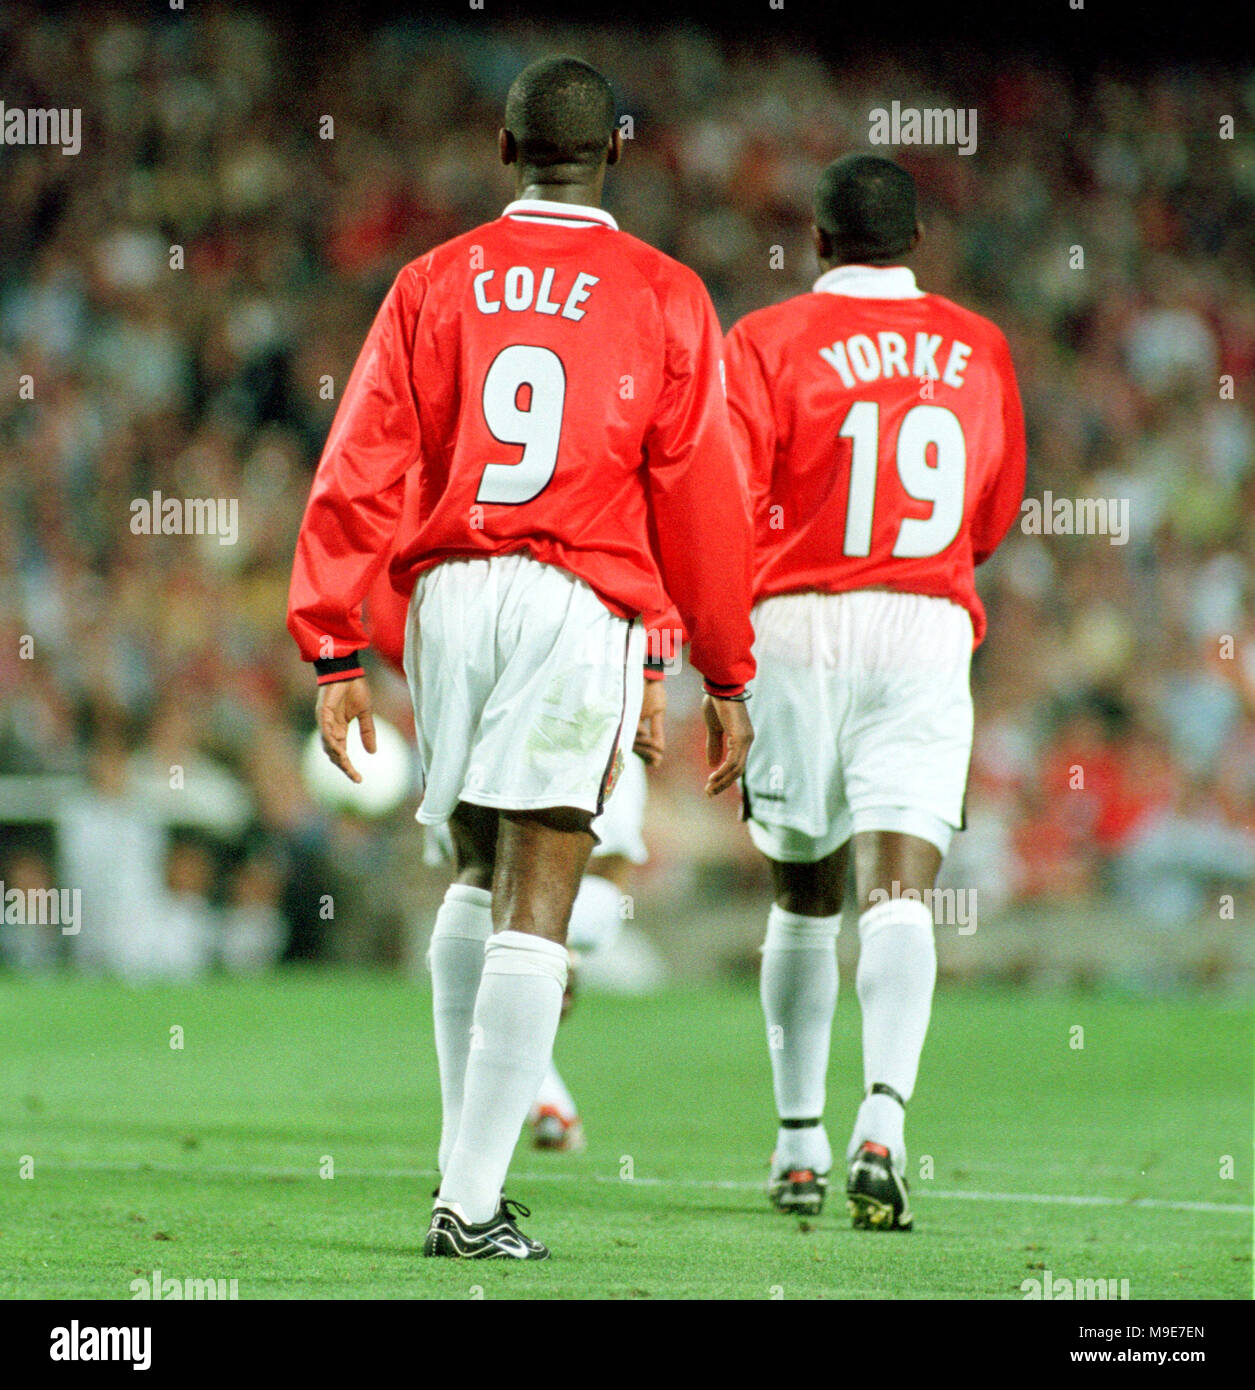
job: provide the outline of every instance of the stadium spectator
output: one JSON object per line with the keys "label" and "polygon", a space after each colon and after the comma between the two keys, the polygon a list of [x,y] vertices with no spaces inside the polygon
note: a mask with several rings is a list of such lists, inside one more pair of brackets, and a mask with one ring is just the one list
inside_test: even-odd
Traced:
{"label": "stadium spectator", "polygon": [[[1132,892],[1128,874],[1103,872],[1148,826],[1118,798],[1109,838],[1093,846],[1050,792],[1085,691],[1100,685],[1127,711],[1136,739],[1092,733],[1096,778],[1139,777],[1151,751],[1160,775],[1194,788],[1171,814],[1227,843],[1250,832],[1255,781],[1255,676],[1255,198],[1248,172],[1255,91],[1236,69],[1183,63],[1141,75],[1054,72],[1038,59],[978,64],[867,52],[856,68],[831,66],[818,52],[717,39],[699,28],[574,30],[538,23],[457,29],[405,22],[325,36],[293,77],[287,31],[260,11],[223,6],[147,19],[89,7],[56,14],[19,2],[0,12],[5,106],[81,106],[84,150],[71,159],[53,145],[4,148],[6,214],[0,225],[0,375],[12,385],[0,406],[0,773],[88,772],[109,752],[76,731],[84,706],[107,698],[132,726],[154,728],[145,756],[158,767],[193,762],[246,807],[284,884],[259,891],[265,914],[282,909],[290,954],[329,950],[335,935],[309,916],[331,832],[299,783],[299,731],[308,720],[306,677],[282,627],[287,574],[309,478],[361,338],[398,267],[443,239],[496,215],[509,193],[489,138],[509,77],[527,57],[569,47],[613,74],[632,122],[632,178],[614,183],[606,205],[623,226],[689,263],[706,280],[724,323],[809,286],[808,196],[818,170],[843,150],[867,148],[868,112],[891,93],[905,104],[978,107],[983,135],[972,157],[914,146],[895,151],[920,185],[926,230],[918,278],[1005,326],[1023,390],[1030,443],[1028,497],[1128,499],[1128,543],[1100,535],[1012,535],[981,581],[991,630],[973,673],[979,732],[968,821],[1001,826],[989,863],[1010,856],[1014,897]],[[135,534],[132,503],[162,497],[238,500],[238,536]],[[1170,855],[1154,871],[1180,913],[1198,906],[1196,867]],[[695,807],[687,833],[746,864],[751,852]],[[147,865],[132,916],[162,887],[157,851],[135,860]],[[660,771],[664,791],[689,775],[678,756]],[[410,833],[404,816],[364,833],[380,839]],[[1237,140],[1215,139],[1224,113],[1239,114]],[[118,812],[137,835],[142,802]]]}

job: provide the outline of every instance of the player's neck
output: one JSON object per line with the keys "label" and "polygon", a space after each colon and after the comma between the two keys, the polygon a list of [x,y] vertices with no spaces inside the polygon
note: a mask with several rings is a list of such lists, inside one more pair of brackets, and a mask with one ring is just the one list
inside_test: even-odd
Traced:
{"label": "player's neck", "polygon": [[869,267],[876,269],[882,269],[898,267],[905,263],[904,258],[866,258],[858,260],[847,260],[818,258],[821,273],[849,266]]}
{"label": "player's neck", "polygon": [[518,181],[516,196],[519,200],[538,200],[594,207],[601,206],[603,180],[600,176],[590,181],[547,181],[537,177],[524,177]]}

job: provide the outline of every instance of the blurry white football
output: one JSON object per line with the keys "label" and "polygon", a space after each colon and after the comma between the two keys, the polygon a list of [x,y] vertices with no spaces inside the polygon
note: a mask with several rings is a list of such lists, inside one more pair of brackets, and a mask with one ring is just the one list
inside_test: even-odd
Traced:
{"label": "blurry white football", "polygon": [[319,733],[315,729],[306,742],[302,762],[302,775],[309,792],[320,805],[333,810],[348,810],[369,818],[383,817],[393,811],[407,798],[416,795],[416,765],[414,752],[401,733],[379,715],[374,716],[377,750],[374,754],[367,753],[362,744],[358,721],[354,720],[349,727],[347,742],[349,760],[362,776],[362,783],[354,783],[331,761],[323,749]]}

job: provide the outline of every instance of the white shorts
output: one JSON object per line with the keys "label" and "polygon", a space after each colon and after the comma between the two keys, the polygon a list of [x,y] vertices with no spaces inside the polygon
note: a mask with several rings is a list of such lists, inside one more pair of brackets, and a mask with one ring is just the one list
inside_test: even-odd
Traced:
{"label": "white shorts", "polygon": [[973,630],[967,610],[944,599],[876,590],[833,594],[799,593],[763,599],[753,611],[758,667],[752,703],[755,732],[744,781],[745,813],[755,846],[775,861],[812,863],[829,855],[858,831],[897,831],[926,839],[946,853],[953,829],[961,826],[973,728],[970,669]]}
{"label": "white shorts", "polygon": [[625,760],[621,775],[606,800],[603,813],[591,825],[600,842],[591,852],[593,858],[615,855],[626,857],[633,864],[644,864],[649,856],[641,834],[647,796],[646,768],[643,760],[627,748],[625,738]]}
{"label": "white shorts", "polygon": [[628,748],[639,717],[643,688],[644,630],[640,623],[614,617],[587,585],[563,570],[517,552],[509,555],[448,560],[419,575],[407,618],[404,663],[413,702],[420,767],[421,803],[416,817],[424,826],[445,823],[460,800],[505,811],[571,807],[598,814],[626,739]]}
{"label": "white shorts", "polygon": [[[630,751],[625,756],[622,774],[606,798],[602,814],[594,819],[591,827],[598,840],[591,853],[592,860],[619,854],[638,866],[647,862],[648,856],[642,832],[647,793],[645,763]],[[439,867],[456,859],[451,832],[447,823],[425,826],[423,862],[430,867]]]}

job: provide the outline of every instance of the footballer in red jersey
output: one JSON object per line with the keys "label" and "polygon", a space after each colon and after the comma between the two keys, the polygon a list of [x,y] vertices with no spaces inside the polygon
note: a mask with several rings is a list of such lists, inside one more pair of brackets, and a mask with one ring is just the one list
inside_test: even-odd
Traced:
{"label": "footballer in red jersey", "polygon": [[646,619],[675,603],[705,682],[709,795],[739,780],[753,735],[742,699],[754,669],[749,611],[751,540],[721,380],[719,324],[695,274],[620,230],[599,204],[606,168],[622,151],[607,81],[579,59],[555,57],[531,65],[512,84],[498,141],[502,162],[515,166],[517,198],[497,220],[440,246],[402,269],[379,311],[347,386],[317,471],[297,544],[287,624],[321,683],[317,716],[328,756],[355,779],[345,742],[349,722],[359,718],[364,748],[373,749],[369,694],[360,664],[363,599],[389,555],[392,584],[410,599],[405,641],[422,779],[419,822],[450,825],[459,864],[432,936],[433,1009],[443,1106],[440,1186],[423,1253],[464,1258],[545,1258],[545,1246],[523,1235],[501,1190],[518,1135],[550,1061],[567,973],[565,939],[573,900],[595,839],[592,828],[642,704]]}
{"label": "footballer in red jersey", "polygon": [[815,242],[823,272],[812,291],[746,316],[729,333],[725,347],[729,405],[748,480],[755,533],[756,739],[744,778],[744,809],[752,838],[772,863],[775,891],[763,954],[761,985],[780,1124],[768,1191],[777,1208],[813,1215],[821,1208],[833,1157],[823,1123],[829,1042],[837,991],[835,943],[852,847],[861,944],[856,984],[863,1013],[864,1096],[847,1149],[847,1199],[855,1226],[905,1230],[912,1222],[905,1181],[904,1110],[915,1084],[937,974],[930,892],[962,810],[972,738],[970,655],[985,633],[985,615],[974,585],[974,567],[990,557],[1018,513],[1025,480],[1025,439],[1020,401],[1006,339],[992,322],[918,286],[903,260],[920,238],[911,175],[889,160],[859,153],[826,168],[815,194]]}
{"label": "footballer in red jersey", "polygon": [[[664,754],[665,674],[684,631],[673,608],[656,622],[647,622],[644,697],[631,752],[622,759],[621,773],[606,789],[605,806],[595,823],[597,840],[572,906],[566,939],[571,969],[562,1017],[567,1014],[580,964],[613,946],[623,927],[623,904],[634,868],[649,859],[642,831],[647,799],[646,766],[658,767]],[[585,1146],[583,1127],[574,1098],[559,1071],[552,1059],[527,1118],[534,1148],[579,1153]],[[387,566],[379,571],[367,595],[364,616],[372,650],[398,672],[403,673],[408,599],[393,587]],[[424,857],[433,867],[456,860],[448,825],[428,827]]]}

